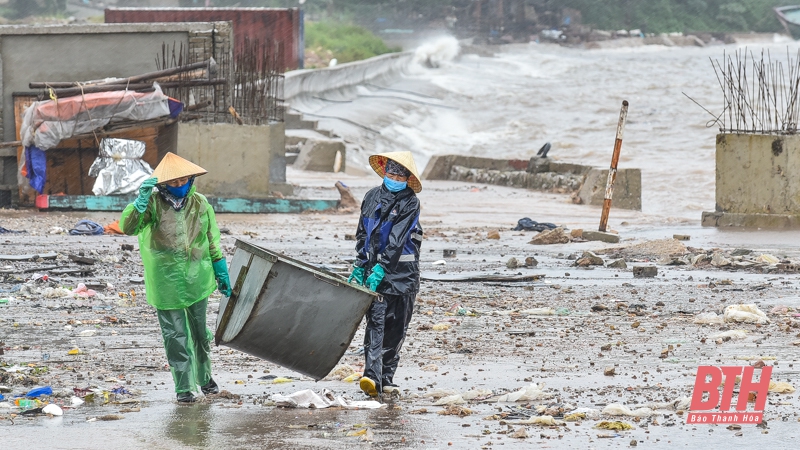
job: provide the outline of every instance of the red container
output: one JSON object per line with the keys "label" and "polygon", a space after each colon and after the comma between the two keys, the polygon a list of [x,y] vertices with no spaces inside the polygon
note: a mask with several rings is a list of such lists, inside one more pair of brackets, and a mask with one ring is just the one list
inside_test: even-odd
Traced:
{"label": "red container", "polygon": [[300,60],[302,56],[301,15],[299,8],[282,9],[274,8],[107,8],[105,12],[105,23],[148,23],[171,22],[201,22],[232,21],[235,38],[234,43],[234,54],[242,47],[246,37],[253,41],[282,43],[284,55],[284,70],[300,69]]}

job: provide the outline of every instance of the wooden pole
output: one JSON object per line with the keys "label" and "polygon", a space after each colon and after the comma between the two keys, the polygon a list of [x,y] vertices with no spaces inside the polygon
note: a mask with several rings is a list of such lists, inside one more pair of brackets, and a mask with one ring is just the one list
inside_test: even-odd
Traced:
{"label": "wooden pole", "polygon": [[[99,86],[113,84],[132,84],[141,82],[170,76],[199,69],[209,69],[215,64],[210,60],[204,61],[173,68],[147,73],[126,78],[113,79],[109,81],[99,80],[88,82],[95,86]],[[30,82],[29,89],[64,88],[78,86],[82,83],[74,82]]]}
{"label": "wooden pole", "polygon": [[614,182],[615,182],[622,143],[624,126],[626,121],[629,104],[627,100],[623,100],[619,119],[611,164],[608,175],[604,200],[599,229],[600,232],[606,232],[608,220],[612,199]]}

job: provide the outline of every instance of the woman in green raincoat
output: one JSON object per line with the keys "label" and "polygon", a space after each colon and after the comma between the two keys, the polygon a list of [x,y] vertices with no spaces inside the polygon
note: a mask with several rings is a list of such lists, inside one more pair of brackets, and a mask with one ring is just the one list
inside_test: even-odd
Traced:
{"label": "woman in green raincoat", "polygon": [[153,177],[143,182],[137,199],[126,207],[120,219],[120,227],[125,234],[138,236],[145,273],[146,298],[149,304],[156,308],[168,361],[171,368],[178,402],[185,403],[194,402],[198,384],[204,394],[218,393],[219,389],[211,375],[210,342],[213,337],[206,325],[207,298],[218,288],[225,296],[230,296],[231,289],[227,266],[220,247],[220,235],[213,210],[205,197],[197,192],[193,184],[195,177],[208,173],[204,169],[172,153],[167,154],[153,173]]}

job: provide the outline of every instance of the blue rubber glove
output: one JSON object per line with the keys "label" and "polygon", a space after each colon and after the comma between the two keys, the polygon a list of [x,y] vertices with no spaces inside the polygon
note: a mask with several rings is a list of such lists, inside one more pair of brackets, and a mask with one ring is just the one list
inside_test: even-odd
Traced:
{"label": "blue rubber glove", "polygon": [[385,276],[385,272],[383,268],[379,263],[373,267],[371,275],[367,278],[366,283],[367,287],[372,291],[375,292],[378,286],[381,282]]}
{"label": "blue rubber glove", "polygon": [[227,297],[230,297],[232,294],[231,284],[226,261],[224,257],[221,259],[212,263],[219,291]]}
{"label": "blue rubber glove", "polygon": [[354,266],[352,271],[347,281],[348,283],[352,283],[354,281],[359,285],[364,286],[364,279],[365,271],[363,267],[358,267]]}
{"label": "blue rubber glove", "polygon": [[146,211],[150,196],[152,195],[153,189],[158,183],[158,179],[154,177],[146,180],[142,183],[139,189],[139,194],[137,198],[134,202],[134,207],[141,215]]}

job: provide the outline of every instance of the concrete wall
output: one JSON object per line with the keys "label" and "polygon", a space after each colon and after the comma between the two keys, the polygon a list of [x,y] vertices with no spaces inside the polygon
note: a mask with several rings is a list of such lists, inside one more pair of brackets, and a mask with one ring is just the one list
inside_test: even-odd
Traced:
{"label": "concrete wall", "polygon": [[[283,171],[280,171],[281,164],[273,158],[277,149],[283,150],[284,127],[282,123],[256,126],[229,124],[209,124],[185,122],[178,125],[178,135],[177,154],[205,168],[209,173],[197,178],[198,191],[211,197],[266,198],[270,196],[271,182],[285,182],[285,161],[282,165]],[[273,176],[279,179],[270,180]]]}
{"label": "concrete wall", "polygon": [[286,73],[284,85],[284,97],[287,102],[291,102],[294,98],[302,95],[314,96],[327,91],[345,88],[376,81],[383,77],[390,78],[405,71],[414,56],[413,52],[403,52],[381,55],[365,60],[342,64],[331,68],[308,70],[299,70]]}
{"label": "concrete wall", "polygon": [[[612,208],[617,208],[635,210],[642,210],[641,191],[641,169],[621,169],[617,171],[612,198]],[[578,194],[582,204],[602,206],[604,201],[609,169],[591,169],[587,174]]]}

